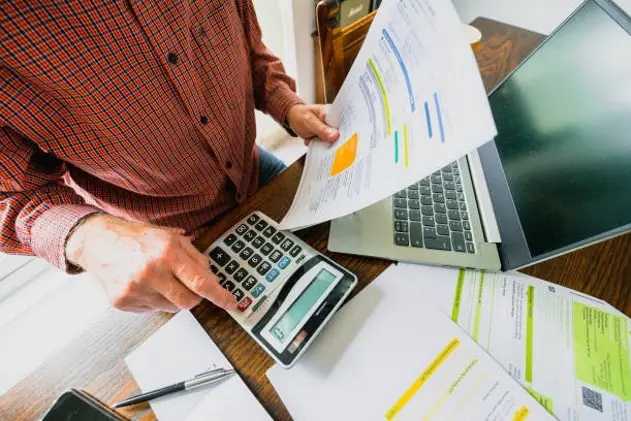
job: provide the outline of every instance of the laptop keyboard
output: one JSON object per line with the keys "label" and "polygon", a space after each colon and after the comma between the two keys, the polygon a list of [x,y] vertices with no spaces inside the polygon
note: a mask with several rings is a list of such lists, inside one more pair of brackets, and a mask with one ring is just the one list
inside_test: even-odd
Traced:
{"label": "laptop keyboard", "polygon": [[405,247],[425,248],[434,250],[453,251],[464,253],[475,253],[475,249],[469,217],[468,204],[463,189],[458,162],[454,162],[420,181],[393,195],[393,219],[394,241],[395,245]]}

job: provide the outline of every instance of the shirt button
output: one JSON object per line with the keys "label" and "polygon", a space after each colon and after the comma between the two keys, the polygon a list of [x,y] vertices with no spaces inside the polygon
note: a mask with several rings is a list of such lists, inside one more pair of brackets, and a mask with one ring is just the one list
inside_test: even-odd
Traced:
{"label": "shirt button", "polygon": [[200,122],[204,125],[208,124],[208,117],[204,115],[203,114],[200,118]]}
{"label": "shirt button", "polygon": [[168,54],[168,61],[172,64],[176,64],[178,60],[178,55],[175,53],[172,52]]}
{"label": "shirt button", "polygon": [[226,163],[226,167],[227,169],[231,169],[233,165],[232,161],[227,161]]}

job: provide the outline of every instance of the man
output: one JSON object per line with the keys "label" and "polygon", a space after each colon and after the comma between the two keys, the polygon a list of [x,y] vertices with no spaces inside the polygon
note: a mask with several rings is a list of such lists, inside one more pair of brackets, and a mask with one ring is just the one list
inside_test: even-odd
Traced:
{"label": "man", "polygon": [[191,308],[205,298],[224,308],[233,310],[237,303],[210,272],[207,259],[190,242],[216,216],[242,203],[284,167],[276,158],[255,146],[255,106],[301,137],[334,141],[339,134],[325,125],[322,106],[305,106],[295,92],[294,82],[285,74],[281,62],[261,42],[261,34],[251,0],[159,1],[96,1],[34,2],[26,0],[5,3],[0,10],[0,252],[38,255],[68,272],[87,270],[99,279],[114,307],[129,311],[174,311]]}

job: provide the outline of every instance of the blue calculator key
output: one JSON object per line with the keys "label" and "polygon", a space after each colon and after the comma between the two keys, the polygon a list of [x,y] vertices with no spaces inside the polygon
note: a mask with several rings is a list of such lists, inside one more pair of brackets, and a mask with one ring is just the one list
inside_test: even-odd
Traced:
{"label": "blue calculator key", "polygon": [[278,266],[282,269],[284,269],[290,264],[291,260],[289,257],[284,257],[283,260],[282,258],[278,264]]}
{"label": "blue calculator key", "polygon": [[251,294],[254,298],[256,298],[265,290],[265,286],[259,283],[252,289]]}
{"label": "blue calculator key", "polygon": [[269,282],[273,282],[278,276],[280,273],[278,269],[274,268],[270,270],[270,271],[266,276],[266,280]]}

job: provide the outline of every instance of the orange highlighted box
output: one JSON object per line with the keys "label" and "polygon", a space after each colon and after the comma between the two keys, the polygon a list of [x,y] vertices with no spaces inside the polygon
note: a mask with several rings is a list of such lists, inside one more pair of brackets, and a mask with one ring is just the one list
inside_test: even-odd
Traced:
{"label": "orange highlighted box", "polygon": [[330,174],[332,177],[338,174],[352,166],[356,158],[357,152],[358,139],[358,135],[359,134],[355,133],[343,144],[336,151],[333,163]]}
{"label": "orange highlighted box", "polygon": [[523,406],[522,407],[517,413],[516,411],[513,421],[522,421],[526,419],[529,414],[529,410],[527,407]]}

